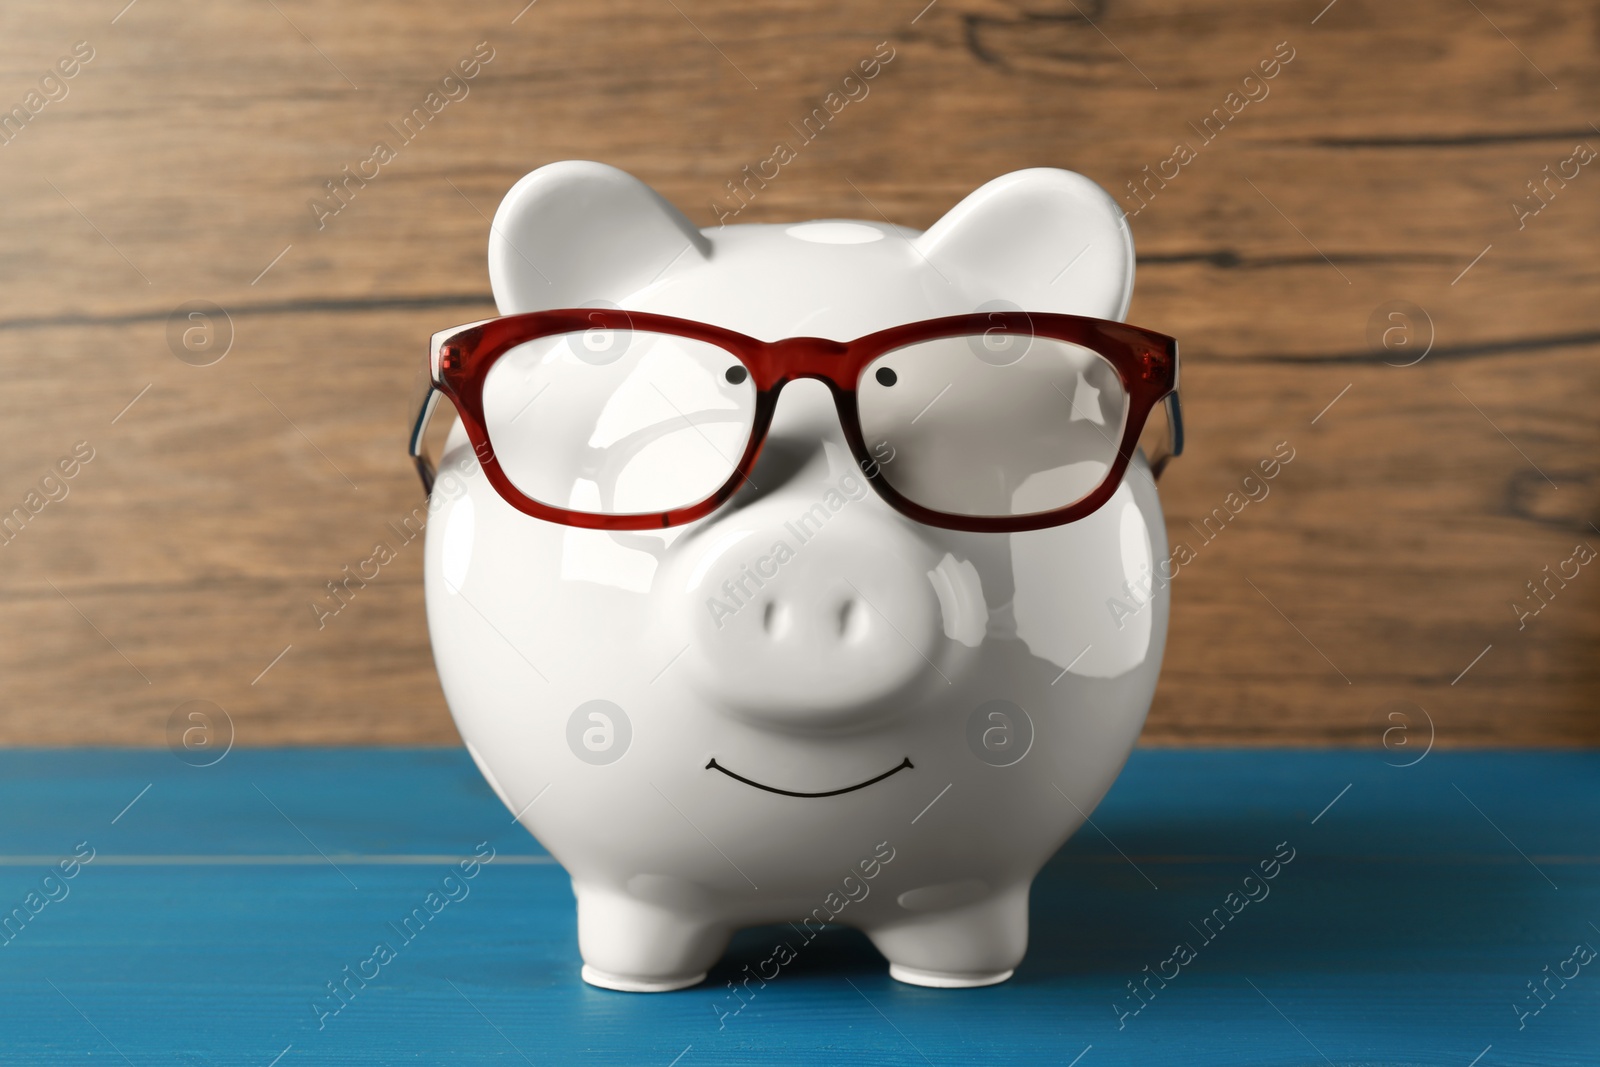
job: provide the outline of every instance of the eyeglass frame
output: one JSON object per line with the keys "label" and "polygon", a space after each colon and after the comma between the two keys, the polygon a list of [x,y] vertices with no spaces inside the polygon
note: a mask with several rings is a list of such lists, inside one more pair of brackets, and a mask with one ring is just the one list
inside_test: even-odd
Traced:
{"label": "eyeglass frame", "polygon": [[[597,307],[530,312],[483,320],[434,333],[429,344],[430,386],[413,425],[409,446],[426,494],[431,494],[436,470],[425,449],[424,436],[441,394],[451,399],[487,479],[505,501],[526,515],[574,527],[613,531],[660,529],[696,521],[725,505],[749,478],[770,429],[779,393],[791,381],[808,378],[822,381],[831,392],[847,444],[874,489],[896,511],[924,525],[974,532],[1020,532],[1064,525],[1090,515],[1112,497],[1122,480],[1155,405],[1164,403],[1169,433],[1158,455],[1148,458],[1154,477],[1184,449],[1178,347],[1175,338],[1120,322],[1066,314],[996,311],[941,317],[894,326],[847,342],[808,336],[765,341],[714,325],[658,314]],[[703,342],[725,351],[748,371],[756,388],[755,409],[744,453],[723,485],[697,503],[668,511],[611,515],[560,508],[531,498],[517,488],[500,466],[486,427],[482,387],[499,357],[528,341],[592,330],[631,331],[665,334]],[[926,508],[900,494],[880,473],[860,427],[856,388],[866,367],[884,354],[909,345],[955,337],[988,336],[1047,337],[1084,347],[1107,360],[1116,372],[1129,400],[1121,440],[1108,472],[1094,491],[1059,509],[1012,516],[965,515]]]}

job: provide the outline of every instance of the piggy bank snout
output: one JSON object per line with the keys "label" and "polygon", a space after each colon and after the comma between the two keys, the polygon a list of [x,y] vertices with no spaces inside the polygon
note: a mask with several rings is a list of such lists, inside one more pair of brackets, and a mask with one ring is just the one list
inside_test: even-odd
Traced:
{"label": "piggy bank snout", "polygon": [[927,574],[939,555],[894,517],[867,514],[878,502],[850,501],[837,513],[822,506],[798,510],[778,498],[738,513],[703,534],[676,609],[686,617],[689,645],[684,657],[693,685],[715,704],[756,723],[800,730],[861,727],[895,712],[903,702],[894,699],[938,671],[938,641],[943,631],[938,597]]}

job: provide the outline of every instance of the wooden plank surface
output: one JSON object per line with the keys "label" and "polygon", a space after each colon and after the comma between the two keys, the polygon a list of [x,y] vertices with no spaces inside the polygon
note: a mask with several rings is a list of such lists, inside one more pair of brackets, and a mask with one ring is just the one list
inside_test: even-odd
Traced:
{"label": "wooden plank surface", "polygon": [[[1591,1063],[1600,1035],[1600,964],[1569,963],[1576,945],[1600,946],[1600,856],[1595,850],[1600,754],[1436,752],[1404,769],[1363,750],[1138,751],[1086,829],[1048,865],[1032,892],[1030,953],[1012,982],[979,991],[938,991],[898,985],[862,936],[842,928],[821,936],[736,1014],[725,1015],[726,983],[766,957],[787,927],[744,932],[705,985],[650,997],[591,989],[578,980],[573,902],[565,874],[509,818],[460,749],[237,750],[211,768],[186,767],[166,752],[87,750],[0,753],[0,906],[19,905],[62,856],[93,854],[0,949],[0,1063],[259,1064],[437,1063],[758,1064],[1150,1064],[1572,1065]],[[390,928],[441,885],[459,856],[494,854],[408,942]],[[329,1017],[312,1011],[327,984],[372,955],[375,941],[395,941],[395,957]],[[1181,941],[1196,957],[1137,1001],[1127,987],[1162,967]],[[894,831],[899,851],[937,845],[938,828],[926,822]],[[1240,887],[1257,898],[1225,922],[1196,929]],[[1244,886],[1243,877],[1276,854],[1288,857],[1270,881]]]}
{"label": "wooden plank surface", "polygon": [[[1600,582],[1586,570],[1520,631],[1511,603],[1596,531],[1600,175],[1585,165],[1521,225],[1511,203],[1580,144],[1595,145],[1598,13],[1575,0],[1524,5],[1431,0],[1399,9],[1361,0],[1228,4],[974,0],[874,4],[631,0],[349,5],[18,0],[0,13],[0,105],[53,96],[0,150],[0,363],[1,507],[16,505],[82,440],[95,456],[0,554],[0,743],[160,745],[173,708],[199,698],[226,708],[240,743],[441,743],[455,737],[434,676],[421,607],[420,552],[412,546],[321,632],[310,601],[418,501],[401,446],[420,340],[441,326],[489,313],[485,219],[517,176],[553,159],[598,158],[632,171],[707,225],[726,181],[757,159],[882,40],[896,48],[894,63],[743,213],[741,222],[874,215],[852,184],[895,221],[923,227],[988,177],[1033,164],[1080,169],[1138,207],[1126,184],[1191,142],[1196,155],[1131,219],[1142,263],[1130,319],[1182,338],[1191,451],[1162,484],[1172,537],[1188,533],[1281,440],[1298,459],[1178,580],[1166,669],[1145,738],[1156,743],[1377,743],[1391,709],[1433,721],[1440,746],[1600,742]],[[495,51],[464,99],[452,103],[322,230],[307,204],[482,41]],[[168,317],[191,300],[218,305],[215,365],[191,366],[172,354]],[[1209,143],[1190,126],[1213,112],[1285,41],[1294,56]],[[69,81],[41,82],[80,40],[94,52]],[[1387,351],[1368,338],[1375,314],[1412,341]],[[1400,300],[1415,321],[1382,318]]]}

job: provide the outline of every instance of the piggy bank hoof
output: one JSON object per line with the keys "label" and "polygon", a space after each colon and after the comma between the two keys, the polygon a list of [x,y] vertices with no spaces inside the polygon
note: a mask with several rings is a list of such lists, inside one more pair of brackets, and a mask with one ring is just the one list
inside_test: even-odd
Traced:
{"label": "piggy bank hoof", "polygon": [[580,971],[584,982],[597,987],[618,991],[644,993],[669,992],[694,986],[705,980],[707,972],[679,977],[655,978],[641,978],[610,974],[585,964]]}
{"label": "piggy bank hoof", "polygon": [[1014,969],[983,973],[951,972],[929,970],[892,964],[889,969],[890,977],[906,984],[935,988],[974,988],[998,984],[1012,977]]}

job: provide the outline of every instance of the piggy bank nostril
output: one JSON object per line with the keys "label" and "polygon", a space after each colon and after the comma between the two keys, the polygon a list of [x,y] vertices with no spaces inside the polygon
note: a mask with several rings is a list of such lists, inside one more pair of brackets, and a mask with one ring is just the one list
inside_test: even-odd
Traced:
{"label": "piggy bank nostril", "polygon": [[844,643],[855,643],[865,637],[868,623],[867,610],[858,598],[853,597],[843,601],[836,610],[837,633]]}
{"label": "piggy bank nostril", "polygon": [[770,600],[763,606],[762,617],[763,630],[773,639],[781,639],[789,629],[790,612],[786,604],[776,600]]}

